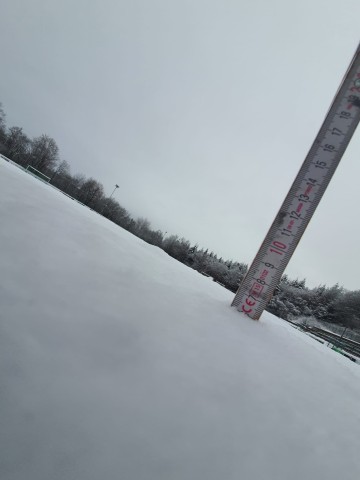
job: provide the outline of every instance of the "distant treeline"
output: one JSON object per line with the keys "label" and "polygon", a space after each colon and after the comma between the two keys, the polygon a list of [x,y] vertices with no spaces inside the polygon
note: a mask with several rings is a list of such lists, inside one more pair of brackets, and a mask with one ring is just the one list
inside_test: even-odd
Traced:
{"label": "distant treeline", "polygon": [[[0,153],[25,168],[31,166],[50,178],[50,183],[123,228],[151,244],[161,248],[175,259],[211,278],[234,293],[246,272],[247,267],[245,263],[219,258],[216,254],[191,243],[187,240],[176,235],[165,236],[162,231],[152,229],[149,220],[142,218],[135,219],[115,199],[105,196],[103,185],[93,178],[87,178],[82,174],[71,174],[68,162],[60,159],[59,150],[55,140],[47,135],[43,135],[31,139],[24,133],[22,128],[14,126],[7,129],[5,115],[0,103]],[[338,285],[330,287],[323,285],[311,289],[307,287],[304,280],[291,280],[285,274],[267,309],[276,315],[287,320],[295,319],[300,317],[311,318],[360,330],[360,291],[348,291]]]}

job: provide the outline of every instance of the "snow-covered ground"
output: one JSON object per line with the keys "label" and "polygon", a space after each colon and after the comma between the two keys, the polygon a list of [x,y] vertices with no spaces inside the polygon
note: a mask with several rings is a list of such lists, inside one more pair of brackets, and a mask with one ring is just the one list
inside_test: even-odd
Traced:
{"label": "snow-covered ground", "polygon": [[0,161],[0,311],[1,319],[0,356],[1,383],[0,402],[0,479],[7,480],[253,480],[360,479],[360,367],[267,313],[259,323],[249,320],[230,307],[232,293],[169,257],[161,250],[149,245],[10,164]]}

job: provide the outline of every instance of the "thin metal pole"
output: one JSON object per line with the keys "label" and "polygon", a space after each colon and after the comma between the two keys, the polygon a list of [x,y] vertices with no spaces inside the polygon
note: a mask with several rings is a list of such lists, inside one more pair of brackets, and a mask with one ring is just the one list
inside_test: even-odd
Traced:
{"label": "thin metal pole", "polygon": [[103,214],[107,207],[110,200],[115,192],[118,187],[119,189],[119,185],[115,184],[115,187],[111,194],[100,213],[101,214]]}

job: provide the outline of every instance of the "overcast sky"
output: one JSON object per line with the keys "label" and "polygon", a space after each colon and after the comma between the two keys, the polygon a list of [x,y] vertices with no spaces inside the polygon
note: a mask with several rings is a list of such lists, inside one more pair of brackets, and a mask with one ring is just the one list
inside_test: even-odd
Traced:
{"label": "overcast sky", "polygon": [[[108,195],[116,182],[120,185],[115,197],[135,217],[147,217],[154,228],[180,235],[225,257],[248,263],[252,261],[319,128],[360,39],[360,0],[221,0],[0,0],[0,42],[1,46],[0,99],[7,114],[7,124],[21,126],[30,137],[47,133],[58,142],[62,159],[69,161],[73,173],[81,172],[102,182]],[[287,270],[290,277],[306,277],[309,285],[340,283],[348,288],[359,289],[360,216],[358,212],[360,168],[360,133],[358,129]]]}

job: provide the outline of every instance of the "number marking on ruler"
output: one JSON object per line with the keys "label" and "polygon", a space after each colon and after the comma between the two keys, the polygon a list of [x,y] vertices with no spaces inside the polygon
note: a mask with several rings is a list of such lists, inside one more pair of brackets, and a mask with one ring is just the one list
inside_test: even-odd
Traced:
{"label": "number marking on ruler", "polygon": [[326,189],[343,155],[360,120],[360,44],[316,138],[311,147],[308,154],[258,252],[239,288],[232,303],[237,309],[253,319],[258,319],[272,296],[291,257]]}

